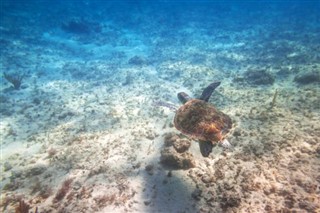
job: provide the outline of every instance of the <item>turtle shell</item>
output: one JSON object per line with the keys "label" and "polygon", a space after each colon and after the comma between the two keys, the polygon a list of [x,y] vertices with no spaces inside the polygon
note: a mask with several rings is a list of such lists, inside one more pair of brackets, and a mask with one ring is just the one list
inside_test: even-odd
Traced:
{"label": "turtle shell", "polygon": [[218,110],[212,105],[204,101],[197,99],[192,99],[187,102],[179,108],[176,112],[174,119],[174,124],[176,128],[184,134],[194,139],[205,141],[209,141],[216,142],[223,140],[226,135],[230,130],[232,126],[232,122],[229,116]]}

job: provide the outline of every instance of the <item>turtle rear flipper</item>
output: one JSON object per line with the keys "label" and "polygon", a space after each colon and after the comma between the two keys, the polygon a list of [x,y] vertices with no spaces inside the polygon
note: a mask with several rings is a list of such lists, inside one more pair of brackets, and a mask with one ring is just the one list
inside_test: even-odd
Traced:
{"label": "turtle rear flipper", "polygon": [[207,87],[204,89],[199,99],[204,101],[207,102],[208,102],[208,101],[211,96],[213,92],[221,83],[222,82],[215,82],[213,83],[212,83]]}
{"label": "turtle rear flipper", "polygon": [[199,141],[199,143],[200,151],[203,157],[208,157],[209,155],[212,151],[213,147],[213,145],[211,141]]}
{"label": "turtle rear flipper", "polygon": [[177,94],[178,98],[180,101],[180,102],[184,104],[185,103],[190,100],[191,100],[191,97],[187,94],[185,92],[181,92]]}

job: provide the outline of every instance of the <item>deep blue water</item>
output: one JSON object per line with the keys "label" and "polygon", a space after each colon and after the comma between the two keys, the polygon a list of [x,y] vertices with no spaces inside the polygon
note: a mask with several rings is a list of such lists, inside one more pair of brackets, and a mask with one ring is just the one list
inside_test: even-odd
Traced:
{"label": "deep blue water", "polygon": [[[7,38],[16,39],[25,39],[31,44],[47,46],[42,36],[48,34],[65,38],[71,38],[86,44],[91,43],[102,45],[108,43],[115,47],[124,46],[131,42],[121,37],[127,32],[136,34],[149,51],[147,56],[150,62],[159,62],[167,57],[175,59],[180,56],[176,53],[167,52],[165,56],[159,48],[177,46],[177,52],[184,52],[182,46],[193,46],[210,51],[208,44],[213,43],[227,44],[238,41],[248,44],[246,49],[252,54],[251,59],[267,62],[261,57],[256,59],[256,52],[274,52],[276,48],[267,44],[277,40],[300,41],[307,47],[317,48],[314,44],[319,44],[319,13],[320,5],[319,1],[54,1],[13,1],[1,0],[1,37],[2,55],[7,55],[3,51],[6,47]],[[286,52],[289,47],[281,47],[276,52],[283,58],[282,51]],[[201,56],[194,60],[201,60]]]}

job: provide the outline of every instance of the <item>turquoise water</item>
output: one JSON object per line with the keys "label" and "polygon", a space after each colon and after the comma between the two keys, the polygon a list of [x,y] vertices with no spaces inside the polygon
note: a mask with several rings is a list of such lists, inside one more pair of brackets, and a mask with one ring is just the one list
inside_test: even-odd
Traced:
{"label": "turquoise water", "polygon": [[[309,212],[320,212],[320,158],[319,90],[320,78],[320,1],[137,1],[84,1],[16,1],[2,0],[0,8],[1,81],[0,88],[1,180],[1,208],[3,212],[80,212]],[[192,98],[200,98],[203,91],[210,83],[221,82],[209,100],[210,104],[230,117],[233,127],[229,130],[214,129],[216,120],[206,126],[191,122],[195,129],[179,132],[175,127],[174,118],[178,108],[183,105],[177,97],[177,92],[185,92]],[[199,150],[199,134],[206,131],[219,131],[233,148],[226,148],[218,141],[212,139],[213,148],[209,157],[203,157]]]}

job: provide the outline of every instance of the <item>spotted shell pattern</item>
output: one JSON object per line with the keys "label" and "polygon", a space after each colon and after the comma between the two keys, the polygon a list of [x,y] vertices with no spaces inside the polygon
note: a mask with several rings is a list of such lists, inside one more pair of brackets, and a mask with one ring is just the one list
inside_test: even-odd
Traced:
{"label": "spotted shell pattern", "polygon": [[179,108],[176,112],[174,120],[174,124],[176,128],[184,134],[192,138],[197,140],[217,142],[223,140],[226,135],[230,130],[232,126],[232,122],[229,116],[218,110],[211,104],[201,100],[197,99],[192,99],[187,102]]}

